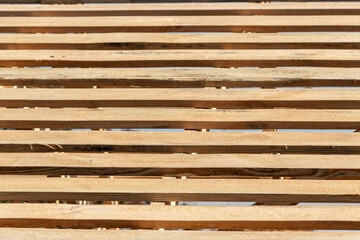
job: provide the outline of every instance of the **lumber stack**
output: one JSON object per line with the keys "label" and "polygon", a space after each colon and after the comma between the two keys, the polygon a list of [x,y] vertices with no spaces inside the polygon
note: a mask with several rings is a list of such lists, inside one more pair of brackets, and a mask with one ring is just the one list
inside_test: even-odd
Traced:
{"label": "lumber stack", "polygon": [[271,3],[260,3],[256,1],[187,0],[158,1],[148,0],[0,0],[0,240],[117,239],[140,240],[220,239],[271,240],[351,240],[360,239],[360,84],[360,2],[326,1],[279,1]]}

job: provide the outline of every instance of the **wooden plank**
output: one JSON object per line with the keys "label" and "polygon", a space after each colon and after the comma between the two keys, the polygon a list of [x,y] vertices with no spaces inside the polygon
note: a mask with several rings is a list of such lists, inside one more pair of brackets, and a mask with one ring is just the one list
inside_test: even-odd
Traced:
{"label": "wooden plank", "polygon": [[157,229],[161,228],[170,229],[176,228],[187,229],[255,229],[267,230],[271,229],[308,230],[318,229],[325,230],[360,230],[360,208],[356,206],[175,206],[154,206],[138,205],[134,206],[120,205],[81,205],[59,204],[2,204],[0,215],[0,227],[23,227],[92,228],[96,227],[119,228],[146,228]]}
{"label": "wooden plank", "polygon": [[[219,68],[199,69],[154,69],[140,68],[134,69],[130,68],[122,69],[56,69],[36,69],[27,68],[23,69],[9,68],[0,68],[0,86],[24,86],[47,87],[91,87],[95,86],[106,87],[165,87],[169,88],[190,87],[190,88],[199,87],[258,87],[355,87],[360,86],[360,68],[261,68],[223,69]],[[159,91],[155,89],[152,91]]]}
{"label": "wooden plank", "polygon": [[65,153],[60,154],[54,153],[2,153],[0,161],[0,174],[33,175],[100,175],[123,176],[225,176],[239,177],[241,176],[250,177],[283,177],[304,178],[317,179],[315,178],[338,179],[360,179],[360,156],[356,155],[309,155],[247,154],[129,154]]}
{"label": "wooden plank", "polygon": [[279,203],[284,202],[321,202],[360,203],[360,180],[314,180],[248,179],[134,179],[84,178],[50,178],[45,180],[41,178],[14,178],[0,177],[0,200],[11,201],[47,201],[62,200],[69,201],[76,200],[99,201],[179,201],[219,201],[248,202],[275,202]]}
{"label": "wooden plank", "polygon": [[0,90],[0,107],[90,107],[94,108],[101,107],[186,107],[209,108],[276,108],[274,107],[317,109],[360,109],[360,97],[359,90],[355,89],[287,89],[283,90],[277,89],[26,89],[4,88]]}
{"label": "wooden plank", "polygon": [[139,4],[113,5],[96,4],[86,5],[75,5],[69,6],[65,5],[18,5],[14,4],[10,5],[2,5],[0,11],[0,16],[78,16],[163,16],[178,15],[187,16],[204,15],[208,16],[215,15],[360,15],[360,6],[358,2],[343,2],[339,3],[323,2],[309,3],[293,2],[291,3],[275,3],[269,4],[247,3],[205,3],[193,5],[178,3],[166,4],[168,3],[140,5]]}
{"label": "wooden plank", "polygon": [[0,67],[97,67],[126,67],[130,68],[137,67],[281,67],[288,66],[347,67],[360,67],[360,51],[354,50],[338,50],[297,49],[293,50],[135,50],[131,51],[121,50],[116,51],[96,50],[85,51],[81,50],[2,50],[0,57]]}
{"label": "wooden plank", "polygon": [[248,110],[201,109],[157,108],[116,108],[94,109],[75,108],[65,109],[50,109],[46,108],[30,109],[16,109],[0,108],[0,128],[18,128],[22,129],[33,128],[70,129],[129,128],[127,129],[142,128],[154,128],[203,129],[360,129],[360,110],[316,110],[266,109],[258,110],[254,109]]}
{"label": "wooden plank", "polygon": [[145,49],[154,50],[177,49],[360,49],[360,33],[305,33],[299,34],[295,33],[282,34],[260,33],[249,34],[245,33],[193,34],[142,33],[128,33],[124,34],[114,33],[105,33],[103,34],[4,34],[0,39],[0,49],[65,49],[88,50],[140,50]]}
{"label": "wooden plank", "polygon": [[[169,0],[165,1],[151,0],[0,0],[0,4],[68,4],[91,3],[167,3],[174,3],[189,2],[194,3],[199,2],[254,2],[258,3],[260,1],[254,0]],[[319,2],[319,0],[290,0],[290,2]],[[276,2],[289,2],[289,0],[276,0]],[[327,0],[327,2],[339,2],[339,0]],[[345,0],[348,2],[356,1],[358,0]]]}
{"label": "wooden plank", "polygon": [[0,228],[0,240],[6,240],[10,239],[17,240],[21,240],[25,239],[30,240],[57,240],[60,238],[64,240],[76,239],[111,240],[127,239],[128,240],[148,239],[169,240],[181,240],[185,239],[194,240],[204,240],[202,239],[216,240],[220,239],[227,240],[239,239],[248,240],[257,240],[261,239],[276,240],[322,240],[326,239],[341,240],[358,240],[360,236],[360,233],[356,232],[310,232],[272,231],[198,231],[167,231],[145,230],[135,230],[131,231],[125,230],[108,230],[104,231],[92,230],[44,229],[9,228]]}
{"label": "wooden plank", "polygon": [[45,33],[49,32],[56,33],[84,33],[127,32],[245,32],[327,32],[331,31],[348,32],[355,32],[360,31],[360,16],[350,15],[337,15],[335,16],[213,16],[210,18],[207,16],[140,16],[78,17],[74,22],[72,18],[66,17],[0,17],[0,32],[33,33]]}
{"label": "wooden plank", "polygon": [[163,153],[167,152],[182,153],[297,153],[354,154],[360,152],[360,134],[339,132],[327,133],[293,132],[146,132],[92,131],[22,131],[2,130],[0,136],[0,152],[144,152]]}

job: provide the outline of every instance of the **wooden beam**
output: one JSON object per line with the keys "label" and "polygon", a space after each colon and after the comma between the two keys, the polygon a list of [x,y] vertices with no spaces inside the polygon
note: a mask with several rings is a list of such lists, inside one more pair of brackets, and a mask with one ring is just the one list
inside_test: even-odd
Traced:
{"label": "wooden beam", "polygon": [[174,240],[181,240],[185,239],[194,240],[204,240],[202,239],[216,240],[220,239],[227,240],[239,239],[250,240],[268,239],[269,240],[287,240],[291,239],[298,240],[306,239],[313,240],[322,240],[326,239],[339,240],[358,240],[360,236],[360,233],[356,232],[322,232],[272,231],[188,231],[166,231],[144,230],[110,230],[102,231],[94,230],[44,229],[9,228],[0,228],[0,239],[3,240],[11,239],[16,240],[21,240],[25,239],[30,240],[57,240],[60,238],[64,240],[69,240],[75,238],[79,240],[87,239],[100,240],[117,240],[121,239],[134,240],[143,239]]}
{"label": "wooden beam", "polygon": [[[141,68],[134,69],[130,68],[120,69],[78,69],[74,68],[60,69],[47,69],[25,68],[21,69],[13,68],[0,68],[0,85],[5,86],[23,86],[48,87],[91,87],[95,86],[104,87],[155,87],[180,88],[188,87],[192,88],[213,87],[306,87],[355,87],[360,86],[360,68],[260,68],[224,69],[220,68],[198,69],[166,69],[168,68],[156,69]],[[159,91],[155,89],[151,91]]]}
{"label": "wooden beam", "polygon": [[247,179],[123,179],[95,178],[49,178],[45,180],[41,178],[16,178],[0,177],[0,200],[11,201],[50,201],[59,200],[72,201],[76,200],[99,201],[133,201],[137,202],[144,201],[209,201],[256,202],[323,202],[330,203],[334,202],[343,203],[360,203],[360,180],[275,180],[255,179],[251,180]]}
{"label": "wooden beam", "polygon": [[355,89],[287,89],[283,90],[277,89],[29,89],[4,88],[0,90],[0,107],[89,107],[93,108],[104,107],[186,107],[209,108],[274,108],[276,107],[314,109],[360,109],[360,97],[359,90]]}
{"label": "wooden beam", "polygon": [[150,108],[115,108],[93,109],[76,108],[56,109],[43,108],[33,109],[16,109],[0,108],[0,128],[16,128],[20,129],[37,128],[66,129],[95,129],[124,128],[129,129],[138,128],[213,129],[360,129],[360,110],[303,110],[297,109],[293,110],[289,109],[234,110],[214,109]]}
{"label": "wooden beam", "polygon": [[360,152],[360,135],[355,133],[346,133],[338,132],[332,133],[288,132],[177,132],[129,132],[109,131],[105,132],[99,131],[22,131],[2,130],[0,136],[0,151],[3,152],[144,152],[163,153],[167,152],[180,153],[308,153],[317,153],[354,154]]}
{"label": "wooden beam", "polygon": [[269,154],[120,154],[114,153],[110,154],[84,153],[3,153],[0,162],[0,174],[29,175],[99,175],[122,176],[183,176],[194,177],[198,176],[267,177],[281,177],[304,178],[315,179],[319,178],[332,179],[360,179],[360,157],[357,155],[309,155],[293,154],[289,155]]}
{"label": "wooden beam", "polygon": [[294,50],[149,50],[117,51],[93,50],[94,51],[71,50],[3,50],[0,56],[0,67],[95,67],[126,67],[130,68],[137,67],[263,67],[296,66],[339,67],[360,67],[360,51],[352,50],[299,50]]}
{"label": "wooden beam", "polygon": [[188,67],[206,67],[265,66],[303,66],[356,67],[360,66],[359,60],[360,56],[357,51],[349,50],[243,50],[213,50],[209,51],[203,50],[166,50],[132,51],[82,51],[60,50],[47,51],[33,50],[21,51],[5,50],[1,56],[0,60],[0,64],[5,67],[16,66],[45,66],[62,67],[66,66],[71,67],[177,67],[181,66]]}
{"label": "wooden beam", "polygon": [[355,32],[360,31],[359,20],[360,22],[360,16],[354,15],[337,15],[335,16],[213,16],[210,18],[207,16],[153,16],[91,17],[78,17],[74,22],[72,18],[66,17],[0,17],[0,32],[33,33],[84,33],[127,32],[245,32],[328,32],[332,31],[351,32]]}
{"label": "wooden beam", "polygon": [[356,206],[175,206],[138,205],[134,206],[124,205],[81,205],[59,204],[2,204],[0,215],[0,227],[30,227],[85,228],[103,227],[112,228],[144,228],[157,229],[161,228],[170,229],[176,228],[187,229],[227,229],[286,230],[360,230],[360,208]]}
{"label": "wooden beam", "polygon": [[360,6],[358,2],[343,2],[339,3],[323,2],[309,3],[293,2],[291,3],[275,3],[269,4],[247,3],[213,3],[191,4],[176,3],[148,4],[144,5],[138,4],[125,4],[112,5],[100,4],[78,5],[25,5],[18,5],[14,4],[8,5],[2,5],[0,11],[0,16],[44,16],[134,16],[168,16],[172,15],[191,16],[198,15],[202,16],[221,15],[359,15],[360,11]]}
{"label": "wooden beam", "polygon": [[199,34],[177,34],[155,33],[128,33],[124,34],[114,33],[105,33],[103,34],[6,34],[0,38],[0,49],[64,49],[87,50],[132,50],[147,49],[154,50],[177,49],[360,49],[360,34],[356,33],[310,33],[296,34],[292,33],[286,34],[264,34],[260,33],[256,34],[239,33]]}

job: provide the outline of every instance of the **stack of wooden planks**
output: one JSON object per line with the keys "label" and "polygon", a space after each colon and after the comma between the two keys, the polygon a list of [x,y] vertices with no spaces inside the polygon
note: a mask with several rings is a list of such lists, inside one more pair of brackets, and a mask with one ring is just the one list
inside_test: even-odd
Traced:
{"label": "stack of wooden planks", "polygon": [[173,0],[162,3],[154,0],[0,0],[0,240],[57,240],[61,239],[128,240],[232,239],[255,240],[356,240],[360,238],[360,123],[360,2],[329,1],[325,2],[279,1],[271,3],[235,0]]}

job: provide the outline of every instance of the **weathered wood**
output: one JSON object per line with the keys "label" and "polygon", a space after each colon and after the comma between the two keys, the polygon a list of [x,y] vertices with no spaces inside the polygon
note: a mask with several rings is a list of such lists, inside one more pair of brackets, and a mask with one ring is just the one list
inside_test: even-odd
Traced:
{"label": "weathered wood", "polygon": [[157,229],[161,228],[170,229],[176,228],[189,229],[239,229],[274,230],[278,229],[305,230],[319,229],[324,230],[360,230],[360,208],[356,206],[175,206],[168,206],[154,205],[150,206],[102,205],[39,204],[2,204],[0,215],[0,227],[29,227],[92,228],[96,227],[145,228]]}
{"label": "weathered wood", "polygon": [[12,178],[0,177],[0,200],[31,201],[53,201],[58,199],[65,200],[114,201],[213,201],[263,202],[265,201],[272,202],[329,202],[352,203],[360,203],[360,181],[356,180],[273,180],[257,179],[253,180],[237,179],[150,179],[117,179],[101,178],[97,179],[91,178],[50,178],[45,180],[41,178]]}
{"label": "weathered wood", "polygon": [[115,17],[111,16],[107,17],[77,17],[75,22],[73,18],[65,17],[0,17],[0,32],[35,33],[85,33],[126,32],[245,32],[324,32],[334,31],[347,32],[360,31],[360,16],[348,15],[336,15],[334,16],[214,16],[210,17],[206,16],[131,16]]}
{"label": "weathered wood", "polygon": [[318,33],[314,34],[310,33],[296,34],[291,33],[287,34],[266,34],[259,33],[255,34],[239,33],[199,34],[177,34],[155,33],[128,33],[124,34],[114,33],[106,33],[102,34],[6,34],[0,37],[0,49],[65,49],[88,50],[130,50],[149,49],[153,50],[176,49],[301,49],[360,49],[360,34],[356,33]]}
{"label": "weathered wood", "polygon": [[22,69],[10,68],[0,68],[0,86],[7,86],[64,87],[91,87],[95,86],[106,87],[166,87],[168,88],[195,87],[288,87],[355,87],[360,86],[360,68],[281,68],[223,69],[219,68],[199,69],[166,69],[131,68],[121,69],[73,69],[69,68],[65,69],[36,69],[26,68]]}
{"label": "weathered wood", "polygon": [[91,51],[73,50],[3,50],[0,56],[0,67],[42,67],[46,66],[57,67],[159,67],[267,67],[290,66],[307,66],[330,67],[360,67],[360,51],[354,50],[312,50],[296,49],[294,50],[149,50],[117,51],[95,50]]}
{"label": "weathered wood", "polygon": [[115,5],[98,4],[94,5],[74,5],[70,6],[66,5],[14,5],[2,5],[0,11],[0,16],[91,16],[161,16],[178,15],[187,16],[202,15],[206,16],[215,15],[360,15],[360,6],[358,2],[347,2],[335,3],[325,2],[309,3],[293,2],[291,3],[277,3],[267,4],[249,3],[245,4],[241,3],[213,3],[191,4],[174,3],[170,4],[165,3],[159,4],[151,4],[141,5],[137,4]]}
{"label": "weathered wood", "polygon": [[10,239],[17,240],[57,240],[60,238],[64,240],[76,239],[81,240],[85,239],[100,240],[117,240],[121,239],[134,240],[144,239],[173,240],[181,240],[185,239],[194,240],[204,240],[202,239],[217,240],[219,239],[228,240],[240,239],[245,240],[257,240],[261,239],[276,240],[323,240],[327,239],[338,240],[358,240],[360,237],[360,233],[356,232],[313,232],[269,231],[189,231],[167,231],[145,230],[135,230],[131,231],[125,230],[107,230],[105,231],[91,230],[45,229],[8,228],[0,228],[0,240],[6,240]]}
{"label": "weathered wood", "polygon": [[285,177],[302,178],[351,179],[360,179],[360,157],[356,155],[303,155],[243,154],[128,154],[64,153],[60,154],[54,153],[3,153],[0,162],[0,174],[41,175],[95,175],[128,176],[217,176],[248,177]]}
{"label": "weathered wood", "polygon": [[0,108],[0,128],[16,128],[20,129],[35,128],[68,129],[73,129],[126,128],[130,129],[137,128],[167,128],[190,129],[360,129],[360,110],[301,110],[297,109],[293,110],[289,109],[235,110],[213,109],[191,109],[167,108],[163,109],[155,108],[115,108],[93,109],[76,108],[56,109],[41,108],[35,109],[16,109]]}
{"label": "weathered wood", "polygon": [[351,154],[360,153],[360,134],[354,133],[344,133],[340,132],[330,133],[286,132],[175,132],[129,132],[109,131],[105,132],[101,131],[21,131],[3,130],[0,135],[0,152],[117,152],[148,152],[201,153],[300,153]]}
{"label": "weathered wood", "polygon": [[26,89],[4,88],[0,90],[0,107],[90,107],[94,108],[101,107],[186,107],[209,108],[273,108],[277,107],[315,109],[360,109],[360,95],[358,89],[289,89],[282,90],[278,89]]}
{"label": "weathered wood", "polygon": [[95,175],[128,176],[186,176],[190,177],[194,176],[221,176],[244,177],[281,177],[304,178],[315,179],[319,178],[332,179],[360,179],[360,157],[356,155],[305,155],[251,154],[129,154],[65,153],[60,154],[54,153],[3,153],[0,162],[0,174],[41,175]]}

